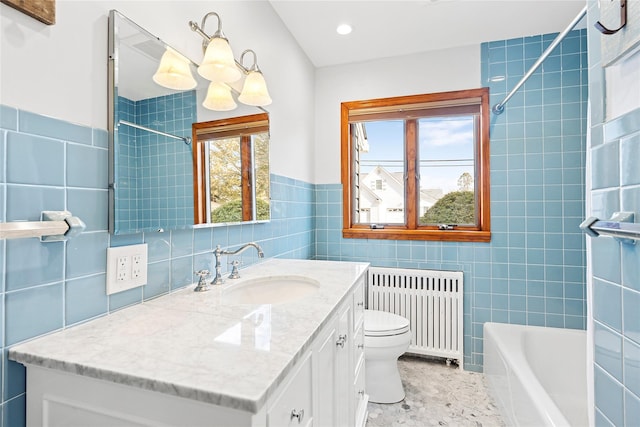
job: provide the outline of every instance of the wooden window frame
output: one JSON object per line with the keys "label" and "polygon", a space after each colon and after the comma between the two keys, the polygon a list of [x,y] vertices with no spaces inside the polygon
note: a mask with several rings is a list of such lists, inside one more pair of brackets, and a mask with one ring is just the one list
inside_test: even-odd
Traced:
{"label": "wooden window frame", "polygon": [[[346,102],[341,103],[341,180],[343,188],[343,238],[407,240],[424,240],[470,242],[487,242],[491,241],[490,222],[490,212],[489,131],[490,119],[489,88],[481,88],[467,90]],[[418,224],[417,205],[416,163],[417,151],[417,144],[406,141],[415,141],[416,123],[418,119],[410,119],[411,111],[415,111],[417,117],[425,109],[433,110],[440,107],[457,108],[461,111],[468,110],[471,104],[479,107],[478,133],[475,149],[476,180],[480,181],[475,184],[477,225],[471,226],[457,226],[451,230],[441,230],[436,226],[422,226]],[[365,117],[370,120],[401,118],[405,120],[405,154],[407,158],[407,184],[405,188],[405,225],[386,225],[382,228],[372,229],[370,225],[353,223],[353,154],[350,135],[350,123]]]}

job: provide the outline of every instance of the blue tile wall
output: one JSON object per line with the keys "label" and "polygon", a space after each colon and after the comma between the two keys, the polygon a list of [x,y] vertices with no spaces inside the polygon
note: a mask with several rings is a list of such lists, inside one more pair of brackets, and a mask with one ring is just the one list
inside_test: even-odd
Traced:
{"label": "blue tile wall", "polygon": [[[587,82],[586,59],[587,55],[586,30],[572,31],[542,66],[507,104],[502,115],[491,117],[491,189],[492,243],[464,243],[342,239],[342,187],[337,184],[316,185],[316,259],[368,261],[377,266],[455,270],[463,271],[465,279],[464,338],[464,369],[480,371],[482,367],[482,324],[487,321],[583,329],[586,325],[585,258],[584,238],[578,226],[584,218]],[[492,106],[501,101],[555,37],[551,34],[485,43],[481,45],[482,82],[490,88]]]}
{"label": "blue tile wall", "polygon": [[[119,204],[116,214],[116,223],[124,232],[156,230],[160,228],[182,227],[193,222],[193,208],[192,187],[193,183],[191,146],[177,140],[121,124],[118,129],[119,147],[119,162],[116,180]],[[117,114],[121,119],[133,122],[149,128],[179,136],[190,137],[192,132],[191,124],[196,121],[196,99],[195,90],[136,101],[119,96],[117,104]]]}
{"label": "blue tile wall", "polygon": [[[595,425],[624,426],[638,425],[640,418],[640,318],[637,311],[640,306],[640,251],[637,245],[624,244],[608,237],[599,237],[591,240],[592,300],[594,360]],[[592,160],[590,174],[592,182],[591,197],[591,211],[586,215],[607,219],[616,211],[631,211],[640,216],[640,176],[637,165],[640,152],[640,108],[605,123],[605,82],[603,65],[601,61],[601,34],[592,26],[599,18],[599,8],[597,0],[588,0],[589,71],[591,110],[591,137],[589,147]]]}
{"label": "blue tile wall", "polygon": [[[191,146],[180,141],[144,131],[138,130],[136,140],[141,160],[138,171],[138,196],[142,203],[139,207],[139,215],[140,227],[144,230],[181,226],[192,223],[194,215],[192,191],[193,183]],[[192,133],[191,124],[196,121],[196,95],[194,90],[186,92],[138,101],[136,105],[136,114],[139,124],[178,136],[190,137]],[[163,205],[157,202],[163,200]]]}
{"label": "blue tile wall", "polygon": [[[115,171],[115,178],[117,197],[120,203],[114,213],[115,217],[115,223],[128,230],[140,230],[138,215],[137,192],[138,184],[137,169],[138,171],[137,159],[138,157],[136,139],[136,133],[137,129],[124,125],[118,126],[118,144],[115,144],[115,154],[118,159],[118,165]],[[135,122],[136,118],[135,111],[135,102],[120,96],[117,98],[115,115],[121,120]]]}
{"label": "blue tile wall", "polygon": [[[25,422],[25,372],[23,366],[7,359],[8,346],[57,330],[62,329],[169,292],[194,282],[193,270],[213,269],[212,250],[218,244],[228,248],[253,239],[261,245],[266,256],[307,259],[313,257],[313,196],[315,188],[312,184],[272,174],[272,220],[268,223],[120,235],[110,235],[107,230],[107,134],[105,130],[89,128],[0,105],[0,219],[5,220],[38,220],[42,210],[69,210],[87,223],[87,231],[66,242],[42,243],[37,239],[0,240],[0,347],[2,351],[0,362],[0,382],[3,390],[0,407],[3,426],[23,426]],[[148,286],[106,296],[106,248],[145,242],[149,245],[149,282]],[[246,251],[241,258],[242,264],[248,265],[257,261],[256,255]]]}

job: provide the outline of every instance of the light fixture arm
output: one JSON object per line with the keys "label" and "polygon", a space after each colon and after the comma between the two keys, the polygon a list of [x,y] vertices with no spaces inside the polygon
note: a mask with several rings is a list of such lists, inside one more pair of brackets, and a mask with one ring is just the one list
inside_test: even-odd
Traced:
{"label": "light fixture arm", "polygon": [[[215,12],[209,12],[203,17],[200,27],[195,21],[189,21],[189,25],[191,30],[203,37],[203,52],[205,51],[211,39],[216,37],[221,38],[228,41],[226,36],[222,30],[222,22],[220,16]],[[217,18],[218,24],[216,32],[210,37],[204,30],[205,25],[208,17],[213,15]]]}
{"label": "light fixture arm", "polygon": [[[257,54],[252,49],[248,49],[244,51],[243,51],[240,57],[240,63],[241,69],[246,73],[255,71],[257,72],[261,72],[258,66],[257,61]],[[250,68],[245,67],[244,62],[244,56],[248,53],[252,53],[253,55],[253,63]]]}

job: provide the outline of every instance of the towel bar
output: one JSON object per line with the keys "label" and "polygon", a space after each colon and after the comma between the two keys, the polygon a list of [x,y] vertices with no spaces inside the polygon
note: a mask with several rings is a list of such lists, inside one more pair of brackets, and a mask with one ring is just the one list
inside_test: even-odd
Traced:
{"label": "towel bar", "polygon": [[640,223],[634,223],[634,213],[630,212],[617,212],[608,220],[600,220],[594,217],[590,217],[581,223],[580,227],[584,232],[592,237],[596,237],[600,235],[611,236],[624,243],[631,244],[635,244],[637,240],[640,240]]}
{"label": "towel bar", "polygon": [[43,211],[41,214],[41,221],[20,221],[0,223],[0,239],[9,239],[39,237],[42,242],[64,241],[81,233],[87,227],[80,218],[72,216],[71,212],[65,211]]}

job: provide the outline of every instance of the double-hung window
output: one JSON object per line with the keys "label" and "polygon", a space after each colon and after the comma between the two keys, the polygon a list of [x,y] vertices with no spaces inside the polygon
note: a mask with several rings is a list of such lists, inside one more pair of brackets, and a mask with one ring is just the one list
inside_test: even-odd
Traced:
{"label": "double-hung window", "polygon": [[469,90],[341,103],[341,137],[343,204],[343,237],[350,238],[396,239],[405,240],[490,241],[489,155],[489,93],[487,88]]}

